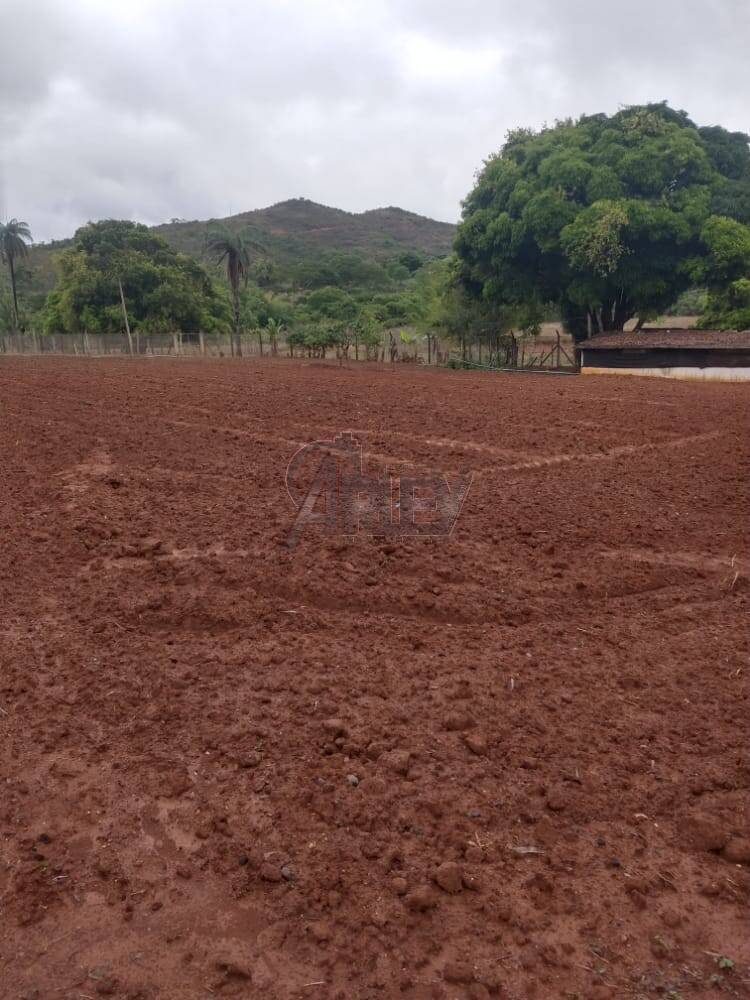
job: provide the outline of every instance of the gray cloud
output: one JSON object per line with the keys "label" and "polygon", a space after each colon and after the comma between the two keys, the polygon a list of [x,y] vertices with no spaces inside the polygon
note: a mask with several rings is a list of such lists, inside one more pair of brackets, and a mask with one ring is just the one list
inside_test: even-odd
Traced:
{"label": "gray cloud", "polygon": [[665,97],[699,121],[750,130],[745,50],[750,33],[750,6],[743,0],[629,0],[628,4],[583,0],[337,0],[147,0],[0,0],[0,213],[28,219],[38,239],[66,236],[91,217],[124,216],[149,222],[225,215],[300,195],[355,211],[391,203],[452,221],[481,161],[501,144],[506,129]]}

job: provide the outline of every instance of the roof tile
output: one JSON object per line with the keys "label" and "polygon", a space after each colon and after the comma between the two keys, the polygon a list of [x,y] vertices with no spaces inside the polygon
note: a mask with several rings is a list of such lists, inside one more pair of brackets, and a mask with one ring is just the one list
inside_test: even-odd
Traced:
{"label": "roof tile", "polygon": [[729,331],[686,329],[654,329],[644,328],[639,331],[609,332],[595,335],[577,345],[584,349],[627,349],[652,348],[673,349],[684,348],[727,349],[750,349],[750,331]]}

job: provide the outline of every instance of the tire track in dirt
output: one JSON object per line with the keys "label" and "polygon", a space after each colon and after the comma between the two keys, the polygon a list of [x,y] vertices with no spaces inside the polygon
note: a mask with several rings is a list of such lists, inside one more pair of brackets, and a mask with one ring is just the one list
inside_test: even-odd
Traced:
{"label": "tire track in dirt", "polygon": [[535,470],[557,465],[573,463],[585,463],[605,461],[616,458],[680,447],[692,444],[704,443],[720,437],[720,431],[713,431],[700,434],[683,436],[660,442],[652,442],[635,445],[621,445],[598,452],[578,454],[572,453],[563,453],[540,458],[530,461],[513,464],[502,468],[501,472]]}
{"label": "tire track in dirt", "polygon": [[[235,437],[244,437],[261,444],[269,444],[273,446],[288,446],[290,450],[289,460],[295,452],[315,442],[287,438],[276,435],[261,433],[235,427],[214,425],[208,426],[187,421],[175,420],[164,420],[163,423],[194,430],[202,430],[210,433],[219,432]],[[406,457],[400,457],[384,453],[362,450],[362,459],[368,459],[384,466],[406,466],[433,475],[442,476],[444,471]],[[338,449],[321,447],[322,452],[335,455],[339,454]]]}
{"label": "tire track in dirt", "polygon": [[[696,435],[673,437],[660,441],[618,446],[600,452],[588,453],[561,453],[540,457],[532,452],[521,450],[499,448],[495,446],[476,442],[457,439],[426,437],[389,430],[377,436],[388,436],[420,445],[457,451],[463,450],[509,460],[512,464],[502,466],[503,470],[514,471],[579,461],[586,462],[618,457],[644,451],[713,439],[719,436],[719,431]],[[346,428],[356,435],[373,436],[373,432],[365,429]],[[333,432],[333,428],[329,426],[316,425],[325,432]],[[487,467],[477,471],[486,472],[494,471],[494,467]],[[523,461],[516,461],[520,457]]]}
{"label": "tire track in dirt", "polygon": [[601,557],[611,559],[628,559],[636,562],[659,566],[669,566],[678,568],[695,569],[715,573],[736,573],[740,576],[747,576],[750,569],[750,562],[744,559],[738,558],[736,554],[723,557],[702,553],[680,552],[662,552],[634,548],[626,549],[607,550],[597,553]]}

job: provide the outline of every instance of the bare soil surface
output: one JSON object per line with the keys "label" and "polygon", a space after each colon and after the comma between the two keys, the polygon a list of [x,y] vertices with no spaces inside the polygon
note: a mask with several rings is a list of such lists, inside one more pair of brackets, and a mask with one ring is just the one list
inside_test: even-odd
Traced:
{"label": "bare soil surface", "polygon": [[[694,998],[750,996],[748,771],[748,504],[750,387],[640,379],[543,377],[296,363],[0,358],[1,556],[0,592],[0,997],[32,1000],[95,998],[410,998]],[[370,461],[475,477],[451,539],[341,539],[308,530],[291,553],[285,543],[295,512],[284,487],[285,466],[299,445],[346,430],[356,432]]]}

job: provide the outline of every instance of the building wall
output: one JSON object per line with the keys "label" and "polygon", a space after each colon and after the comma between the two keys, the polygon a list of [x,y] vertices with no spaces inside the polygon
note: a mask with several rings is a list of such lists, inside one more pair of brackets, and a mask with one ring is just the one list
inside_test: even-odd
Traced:
{"label": "building wall", "polygon": [[631,375],[643,377],[657,377],[700,381],[704,380],[717,381],[750,381],[750,366],[746,367],[713,366],[709,367],[683,366],[661,367],[598,367],[589,362],[581,368],[581,375]]}

